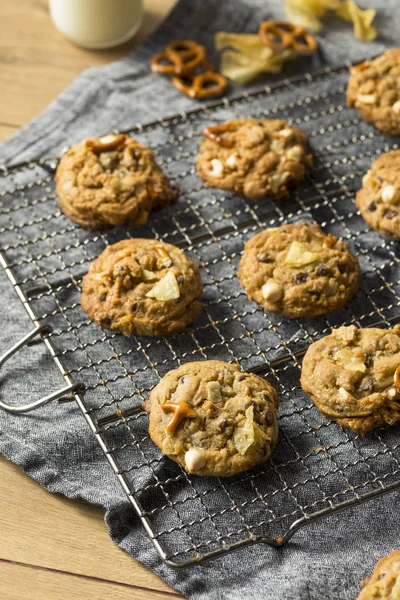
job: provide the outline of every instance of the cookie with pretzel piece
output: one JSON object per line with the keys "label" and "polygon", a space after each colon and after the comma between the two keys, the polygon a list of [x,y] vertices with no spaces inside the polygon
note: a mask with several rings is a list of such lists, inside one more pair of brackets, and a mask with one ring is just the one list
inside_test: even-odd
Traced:
{"label": "cookie with pretzel piece", "polygon": [[179,191],[168,182],[166,175],[158,165],[151,150],[137,141],[124,134],[111,134],[98,138],[90,138],[73,145],[62,157],[56,172],[56,192],[58,201],[64,213],[74,222],[88,229],[104,229],[125,223],[145,224],[152,211],[174,202]]}
{"label": "cookie with pretzel piece", "polygon": [[153,336],[165,336],[170,335],[194,322],[198,317],[202,309],[199,299],[202,293],[202,284],[199,270],[196,264],[187,257],[181,249],[158,240],[137,238],[124,240],[107,247],[91,265],[82,282],[81,306],[93,322],[104,328],[119,331],[128,336],[135,334]]}
{"label": "cookie with pretzel piece", "polygon": [[307,154],[308,138],[304,132],[282,120],[245,118],[240,118],[217,125],[208,127],[202,132],[207,140],[201,143],[196,165],[198,174],[207,186],[231,190],[246,198],[256,201],[265,196],[277,200],[287,195],[289,191],[304,179],[305,165],[311,163],[311,156]]}
{"label": "cookie with pretzel piece", "polygon": [[335,328],[332,333],[313,343],[308,349],[303,360],[301,379],[302,388],[308,394],[315,405],[326,418],[333,420],[342,427],[351,429],[363,436],[374,429],[388,424],[392,425],[400,420],[400,325],[395,326],[392,330],[376,328],[358,329],[352,325]]}
{"label": "cookie with pretzel piece", "polygon": [[152,391],[144,407],[150,415],[149,429],[150,437],[163,453],[179,464],[190,473],[206,476],[218,476],[222,477],[234,475],[266,461],[270,456],[277,440],[278,428],[276,412],[279,402],[274,388],[264,379],[254,374],[241,371],[238,366],[215,360],[188,363],[169,372]]}

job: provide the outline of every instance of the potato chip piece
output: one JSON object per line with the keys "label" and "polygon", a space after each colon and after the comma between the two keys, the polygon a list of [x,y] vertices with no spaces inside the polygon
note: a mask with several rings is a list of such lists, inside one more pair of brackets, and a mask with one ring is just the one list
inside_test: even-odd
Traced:
{"label": "potato chip piece", "polygon": [[146,295],[147,297],[154,298],[160,301],[166,301],[180,298],[180,293],[178,284],[175,276],[170,270],[164,277],[157,282],[154,286]]}
{"label": "potato chip piece", "polygon": [[295,54],[291,51],[285,50],[284,52],[276,53],[262,44],[258,34],[238,34],[223,32],[218,32],[215,36],[215,45],[218,50],[223,50],[220,67],[220,72],[226,77],[239,84],[243,84],[255,78],[263,73],[277,73],[281,71],[285,61],[294,58]]}
{"label": "potato chip piece", "polygon": [[348,0],[341,3],[338,9],[336,9],[336,14],[343,19],[354,24],[354,33],[356,38],[362,41],[373,41],[377,35],[377,30],[371,24],[376,14],[376,10],[372,9],[363,10],[359,9],[354,0]]}
{"label": "potato chip piece", "polygon": [[304,266],[311,263],[315,262],[319,260],[319,254],[315,252],[310,251],[307,244],[297,241],[293,241],[290,246],[286,257],[284,263],[291,266],[298,267]]}
{"label": "potato chip piece", "polygon": [[244,425],[236,428],[233,437],[234,444],[241,455],[245,455],[249,447],[253,444],[255,440],[254,419],[254,409],[251,405],[245,412],[246,417]]}
{"label": "potato chip piece", "polygon": [[287,17],[290,22],[316,31],[320,31],[322,25],[321,20],[325,15],[328,9],[334,9],[338,8],[340,4],[340,0],[286,0],[286,13]]}

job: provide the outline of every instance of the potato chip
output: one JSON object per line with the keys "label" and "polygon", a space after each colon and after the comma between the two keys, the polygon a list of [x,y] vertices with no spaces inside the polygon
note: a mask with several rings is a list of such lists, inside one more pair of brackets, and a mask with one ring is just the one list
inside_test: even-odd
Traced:
{"label": "potato chip", "polygon": [[245,412],[246,417],[244,425],[236,428],[233,437],[234,444],[241,455],[245,455],[249,447],[253,444],[255,440],[254,419],[254,409],[251,405]]}
{"label": "potato chip", "polygon": [[226,77],[237,83],[242,84],[246,83],[250,81],[263,73],[277,73],[281,71],[285,61],[294,58],[294,53],[290,51],[285,51],[280,53],[276,53],[262,44],[258,34],[235,34],[224,32],[218,32],[215,37],[215,45],[218,50],[223,50],[220,66],[220,72]]}
{"label": "potato chip", "polygon": [[315,31],[320,31],[322,25],[321,20],[325,17],[328,10],[334,10],[339,18],[354,24],[354,32],[356,37],[363,41],[371,41],[375,39],[377,34],[376,30],[371,24],[377,12],[373,9],[363,10],[359,9],[354,0],[286,0],[286,14],[288,19],[291,23],[311,29]]}
{"label": "potato chip", "polygon": [[371,9],[363,10],[359,9],[355,2],[352,0],[348,0],[341,3],[339,8],[336,10],[336,14],[343,19],[354,24],[354,33],[357,39],[364,41],[373,41],[377,35],[377,31],[371,24],[376,14],[376,10]]}

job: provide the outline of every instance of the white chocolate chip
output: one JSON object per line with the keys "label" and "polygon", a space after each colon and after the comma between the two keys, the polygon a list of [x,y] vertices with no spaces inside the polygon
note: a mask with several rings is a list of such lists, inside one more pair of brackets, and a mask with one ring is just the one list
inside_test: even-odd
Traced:
{"label": "white chocolate chip", "polygon": [[275,139],[274,139],[271,144],[270,149],[271,151],[277,153],[275,154],[282,155],[284,152],[284,147],[280,141]]}
{"label": "white chocolate chip", "polygon": [[394,400],[399,398],[399,392],[396,388],[392,388],[388,390],[387,394],[390,399]]}
{"label": "white chocolate chip", "polygon": [[217,159],[212,159],[210,162],[212,170],[209,173],[209,175],[217,177],[221,177],[223,173],[223,165],[221,161]]}
{"label": "white chocolate chip", "polygon": [[347,391],[342,387],[339,387],[338,392],[338,394],[341,398],[345,400],[353,398],[353,396]]}
{"label": "white chocolate chip", "polygon": [[286,153],[286,157],[290,160],[297,161],[301,161],[304,155],[304,149],[299,145],[295,145],[287,150]]}
{"label": "white chocolate chip", "polygon": [[357,101],[358,103],[367,104],[374,104],[376,99],[376,98],[375,94],[359,94],[357,97]]}
{"label": "white chocolate chip", "polygon": [[391,185],[387,185],[382,188],[381,193],[381,197],[384,203],[394,204],[398,202],[399,197],[399,191],[395,186]]}
{"label": "white chocolate chip", "polygon": [[231,154],[226,161],[226,165],[231,168],[234,168],[237,164],[237,155],[235,154]]}
{"label": "white chocolate chip", "polygon": [[278,133],[279,135],[285,137],[283,138],[287,138],[291,136],[293,131],[292,129],[286,128],[281,130]]}
{"label": "white chocolate chip", "polygon": [[276,281],[272,279],[269,279],[266,284],[262,285],[262,295],[264,299],[273,302],[277,302],[282,298],[283,294],[283,289],[281,285]]}
{"label": "white chocolate chip", "polygon": [[399,100],[395,102],[392,107],[393,112],[397,115],[400,114],[400,100]]}
{"label": "white chocolate chip", "polygon": [[199,471],[204,466],[206,462],[204,457],[198,449],[192,448],[186,452],[184,460],[188,471],[193,472]]}

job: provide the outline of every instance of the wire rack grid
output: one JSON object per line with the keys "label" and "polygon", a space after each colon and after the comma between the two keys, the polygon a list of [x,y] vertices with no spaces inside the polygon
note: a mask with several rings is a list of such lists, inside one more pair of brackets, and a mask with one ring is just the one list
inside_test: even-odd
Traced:
{"label": "wire rack grid", "polygon": [[[146,125],[137,125],[128,132],[153,149],[160,164],[182,191],[178,203],[155,214],[146,226],[123,226],[103,233],[89,232],[72,224],[60,211],[55,197],[53,180],[57,159],[44,159],[0,169],[1,263],[36,328],[29,337],[39,332],[71,390],[76,380],[83,383],[85,392],[76,391],[73,396],[163,561],[174,569],[191,566],[249,544],[262,542],[281,547],[301,526],[400,487],[400,445],[395,427],[374,432],[364,439],[324,419],[299,387],[300,359],[309,344],[341,324],[392,326],[397,318],[400,301],[399,252],[397,243],[370,231],[354,206],[354,193],[371,161],[382,153],[398,147],[393,138],[389,140],[359,120],[355,112],[345,106],[346,66],[296,78],[237,98]],[[242,368],[264,374],[278,392],[281,400],[279,441],[272,457],[265,465],[227,479],[192,477],[160,453],[148,437],[148,419],[141,406],[150,391],[163,375],[184,362],[214,358],[239,363]],[[98,328],[81,310],[79,300],[81,279],[91,262],[107,245],[128,237],[156,237],[181,247],[200,265],[204,284],[204,310],[196,325],[167,339],[130,338]],[[300,220],[317,221],[325,230],[344,238],[358,255],[364,278],[355,299],[337,312],[314,319],[290,320],[263,311],[257,304],[249,302],[235,274],[245,241],[264,228]],[[196,176],[194,164],[203,127],[239,116],[286,119],[308,132],[315,163],[304,184],[285,201],[251,204],[226,191],[204,187]]]}

